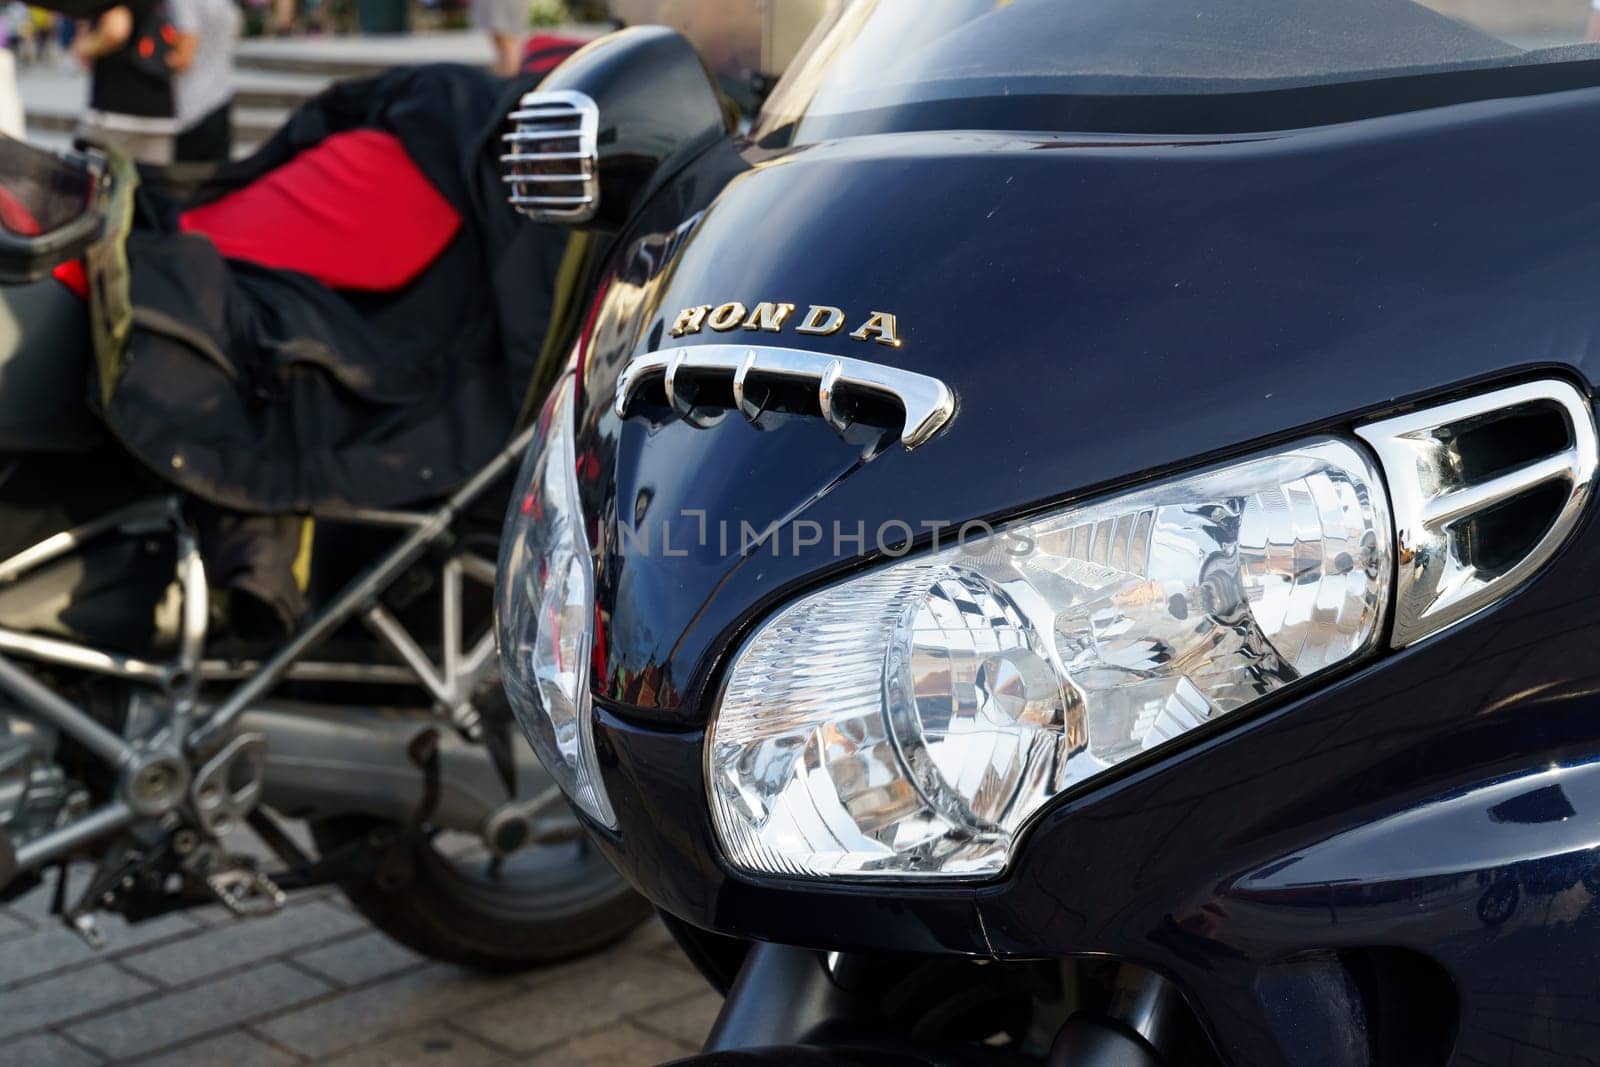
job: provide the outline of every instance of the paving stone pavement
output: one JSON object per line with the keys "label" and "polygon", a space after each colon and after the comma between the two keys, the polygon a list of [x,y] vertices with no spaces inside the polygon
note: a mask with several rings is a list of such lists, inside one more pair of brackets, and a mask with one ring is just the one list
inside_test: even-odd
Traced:
{"label": "paving stone pavement", "polygon": [[97,954],[49,915],[49,878],[44,886],[0,909],[0,1067],[71,1067],[127,1062],[164,1067],[246,1067],[325,1063],[342,1067],[534,1065],[541,1067],[633,1067],[674,1059],[696,1051],[721,1001],[692,969],[657,920],[598,956],[518,975],[491,977],[424,960],[374,931],[333,891],[297,894],[284,912],[268,919],[235,920],[211,908],[130,926],[113,919],[102,923],[109,945]]}

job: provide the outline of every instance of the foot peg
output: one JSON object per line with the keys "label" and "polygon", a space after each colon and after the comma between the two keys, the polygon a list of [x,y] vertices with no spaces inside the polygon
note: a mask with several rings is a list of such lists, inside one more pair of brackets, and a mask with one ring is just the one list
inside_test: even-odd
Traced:
{"label": "foot peg", "polygon": [[244,918],[269,916],[281,910],[286,902],[286,894],[268,875],[247,864],[242,864],[214,872],[205,877],[204,882],[211,894],[233,915]]}

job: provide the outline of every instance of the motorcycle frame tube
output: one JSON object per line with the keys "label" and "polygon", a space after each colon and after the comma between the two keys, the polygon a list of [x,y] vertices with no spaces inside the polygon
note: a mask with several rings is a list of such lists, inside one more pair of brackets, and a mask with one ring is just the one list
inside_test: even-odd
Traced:
{"label": "motorcycle frame tube", "polygon": [[13,873],[32,869],[67,855],[78,847],[120,830],[135,823],[137,816],[126,803],[115,801],[104,806],[64,827],[42,836],[16,849]]}
{"label": "motorcycle frame tube", "polygon": [[[73,552],[87,544],[115,533],[130,536],[166,530],[179,539],[179,577],[184,599],[183,623],[185,630],[180,641],[179,665],[204,638],[206,598],[203,570],[193,571],[199,559],[192,539],[182,522],[175,497],[142,501],[72,529],[51,536],[0,563],[0,585],[12,583],[29,572]],[[17,631],[0,626],[0,651],[51,664],[154,685],[166,689],[172,682],[178,664],[161,664],[68,641]]]}
{"label": "motorcycle frame tube", "polygon": [[[201,680],[238,674],[239,667],[202,660],[208,616],[207,585],[198,545],[183,520],[178,497],[142,502],[41,541],[0,563],[0,582],[12,581],[103,536],[169,531],[177,541],[177,573],[183,604],[177,654],[171,663],[158,664],[72,642],[0,628],[0,688],[25,710],[55,725],[113,768],[127,770],[152,755],[181,759],[181,753],[205,754],[226,742],[241,716],[288,678],[359,683],[418,683],[452,713],[463,703],[464,681],[476,675],[492,657],[492,633],[464,652],[459,646],[459,633],[448,634],[444,670],[437,672],[397,620],[382,619],[377,632],[406,665],[300,663],[305,654],[358,613],[372,619],[378,595],[445,535],[461,514],[520,460],[538,430],[529,424],[439,508],[425,513],[356,509],[315,511],[312,518],[368,525],[398,526],[410,532],[352,581],[272,657],[250,668],[228,697],[194,729],[195,697]],[[16,665],[6,652],[44,663],[157,686],[174,699],[173,714],[161,735],[158,749],[140,750]],[[114,800],[17,849],[13,872],[25,872],[137,821],[172,809],[184,798],[179,794],[155,810],[136,810],[123,799]],[[493,565],[478,559],[456,559],[448,577],[492,581]],[[459,588],[443,605],[447,620],[460,621]]]}
{"label": "motorcycle frame tube", "polygon": [[525,427],[487,464],[438,509],[428,514],[402,541],[355,579],[297,634],[234,691],[186,741],[186,748],[202,750],[224,738],[236,719],[280,683],[293,663],[359,611],[364,611],[382,591],[444,535],[460,513],[519,461],[537,433],[537,423]]}

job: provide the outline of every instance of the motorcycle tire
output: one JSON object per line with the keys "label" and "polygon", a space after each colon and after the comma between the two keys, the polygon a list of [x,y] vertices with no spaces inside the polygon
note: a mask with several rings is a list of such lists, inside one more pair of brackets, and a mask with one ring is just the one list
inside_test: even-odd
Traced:
{"label": "motorcycle tire", "polygon": [[652,914],[651,905],[631,889],[584,837],[556,846],[539,846],[512,854],[493,870],[465,870],[459,861],[441,854],[428,837],[409,833],[397,823],[347,815],[312,823],[315,845],[325,855],[363,838],[384,844],[383,858],[369,873],[340,882],[341,891],[367,920],[393,940],[431,959],[485,971],[504,972],[531,968],[586,954],[622,938]]}

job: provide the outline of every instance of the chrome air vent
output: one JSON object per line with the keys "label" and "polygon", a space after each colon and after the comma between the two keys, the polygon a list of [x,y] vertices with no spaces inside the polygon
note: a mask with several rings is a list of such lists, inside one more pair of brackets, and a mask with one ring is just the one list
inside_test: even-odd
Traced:
{"label": "chrome air vent", "polygon": [[502,180],[510,186],[509,202],[519,211],[539,221],[575,223],[591,220],[599,206],[598,164],[597,159],[598,107],[588,95],[573,91],[532,91],[522,97],[518,109],[508,117],[514,129],[502,136],[510,151],[500,157],[505,172]]}
{"label": "chrome air vent", "polygon": [[1563,381],[1549,380],[1521,385],[1374,423],[1356,430],[1379,454],[1390,492],[1398,542],[1398,567],[1393,646],[1404,647],[1464,619],[1515,590],[1549,559],[1575,526],[1592,489],[1597,467],[1596,431],[1592,409],[1578,390]]}
{"label": "chrome air vent", "polygon": [[623,372],[618,381],[615,408],[618,416],[626,417],[634,407],[655,400],[697,426],[734,408],[759,428],[769,416],[796,415],[821,417],[843,436],[858,426],[893,430],[908,451],[927,441],[955,415],[955,401],[951,390],[939,379],[860,360],[792,349],[735,345],[707,345],[656,352],[635,359]]}

